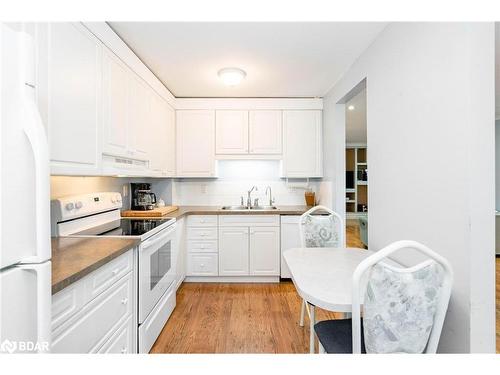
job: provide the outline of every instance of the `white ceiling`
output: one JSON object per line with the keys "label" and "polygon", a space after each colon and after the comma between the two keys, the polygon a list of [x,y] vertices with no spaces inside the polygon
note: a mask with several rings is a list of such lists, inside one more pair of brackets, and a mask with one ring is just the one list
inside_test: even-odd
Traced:
{"label": "white ceiling", "polygon": [[[366,115],[367,111],[366,100],[366,89],[364,89],[351,99],[345,104],[346,110],[346,143],[356,143],[367,144],[367,120]],[[354,110],[349,110],[347,106],[354,105]]]}
{"label": "white ceiling", "polygon": [[[109,22],[115,31],[176,97],[323,97],[363,51],[369,46],[386,24],[373,22],[283,23],[241,23],[147,22]],[[238,67],[246,71],[247,77],[238,87],[225,87],[217,76],[218,70],[225,67]]]}

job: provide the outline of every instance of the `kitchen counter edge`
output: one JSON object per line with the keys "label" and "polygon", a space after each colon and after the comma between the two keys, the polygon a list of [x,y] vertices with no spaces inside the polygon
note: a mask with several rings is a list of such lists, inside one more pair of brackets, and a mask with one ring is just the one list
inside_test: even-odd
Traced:
{"label": "kitchen counter edge", "polygon": [[136,247],[140,243],[140,239],[126,238],[115,238],[87,237],[83,238],[69,237],[53,237],[51,241],[52,245],[52,294],[53,295],[86,276],[119,256]]}

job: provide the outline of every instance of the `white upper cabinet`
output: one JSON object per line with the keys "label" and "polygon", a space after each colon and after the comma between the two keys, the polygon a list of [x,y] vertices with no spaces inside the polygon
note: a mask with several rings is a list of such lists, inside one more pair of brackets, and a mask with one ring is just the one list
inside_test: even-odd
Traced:
{"label": "white upper cabinet", "polygon": [[234,110],[221,110],[216,112],[216,154],[248,154],[248,111]]}
{"label": "white upper cabinet", "polygon": [[177,177],[215,177],[215,112],[212,110],[178,110],[176,114]]}
{"label": "white upper cabinet", "polygon": [[131,152],[128,147],[129,109],[129,69],[110,51],[104,48],[103,59],[103,153],[115,156],[131,157]]}
{"label": "white upper cabinet", "polygon": [[103,153],[110,155],[145,161],[149,161],[151,148],[151,133],[152,127],[151,104],[154,92],[133,72],[109,50],[104,49],[103,60]]}
{"label": "white upper cabinet", "polygon": [[151,154],[150,168],[155,175],[167,177],[175,175],[175,112],[158,94],[153,94],[153,99],[151,103],[151,114],[152,130],[150,134],[150,138],[152,142],[150,155]]}
{"label": "white upper cabinet", "polygon": [[169,104],[162,100],[165,114],[166,128],[166,133],[167,133],[165,145],[165,152],[167,156],[166,169],[166,176],[176,176],[176,131],[175,124],[176,118],[175,111]]}
{"label": "white upper cabinet", "polygon": [[216,110],[216,154],[227,158],[231,155],[235,158],[244,156],[245,159],[260,158],[265,155],[271,155],[277,159],[282,152],[282,110]]}
{"label": "white upper cabinet", "polygon": [[283,112],[283,177],[295,177],[299,178],[314,177],[322,177],[322,110],[290,110]]}
{"label": "white upper cabinet", "polygon": [[100,137],[101,121],[101,58],[102,48],[100,43],[83,25],[75,23],[51,23],[37,25],[38,62],[37,67],[38,72],[37,83],[37,99],[41,116],[48,133],[52,174],[78,175],[95,175],[100,173],[101,155],[101,141]]}
{"label": "white upper cabinet", "polygon": [[282,111],[278,110],[257,110],[249,112],[249,154],[282,154]]}
{"label": "white upper cabinet", "polygon": [[153,151],[153,143],[154,131],[153,118],[151,110],[154,92],[148,87],[144,81],[130,71],[129,76],[129,91],[128,114],[129,119],[128,128],[128,148],[130,152],[130,156],[135,159],[144,160],[150,160],[149,153]]}

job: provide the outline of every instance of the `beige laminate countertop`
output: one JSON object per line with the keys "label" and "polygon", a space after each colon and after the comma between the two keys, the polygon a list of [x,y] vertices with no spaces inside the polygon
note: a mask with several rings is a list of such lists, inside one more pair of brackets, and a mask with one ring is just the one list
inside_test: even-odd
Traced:
{"label": "beige laminate countertop", "polygon": [[[58,237],[52,239],[52,294],[56,293],[139,244],[140,240],[125,237],[121,238],[113,237],[90,237],[80,238]],[[240,211],[222,210],[220,206],[179,206],[179,209],[164,216],[178,219],[190,215],[299,215],[311,208],[306,206],[279,206],[274,210],[244,210]],[[141,217],[136,219],[145,219]]]}
{"label": "beige laminate countertop", "polygon": [[220,206],[179,206],[179,209],[168,214],[164,217],[169,217],[179,219],[185,216],[192,215],[301,215],[312,207],[304,206],[277,206],[277,209],[273,210],[222,210]]}
{"label": "beige laminate countertop", "polygon": [[76,238],[58,237],[52,239],[52,294],[56,293],[112,260],[122,254],[139,244],[139,239],[108,237],[94,237]]}

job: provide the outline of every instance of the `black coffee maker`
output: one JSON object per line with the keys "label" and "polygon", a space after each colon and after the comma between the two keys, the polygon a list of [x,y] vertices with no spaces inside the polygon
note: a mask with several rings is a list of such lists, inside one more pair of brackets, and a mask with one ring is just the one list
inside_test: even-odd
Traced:
{"label": "black coffee maker", "polygon": [[131,183],[131,209],[134,210],[142,210],[142,211],[154,209],[156,202],[156,195],[151,192],[151,183]]}

